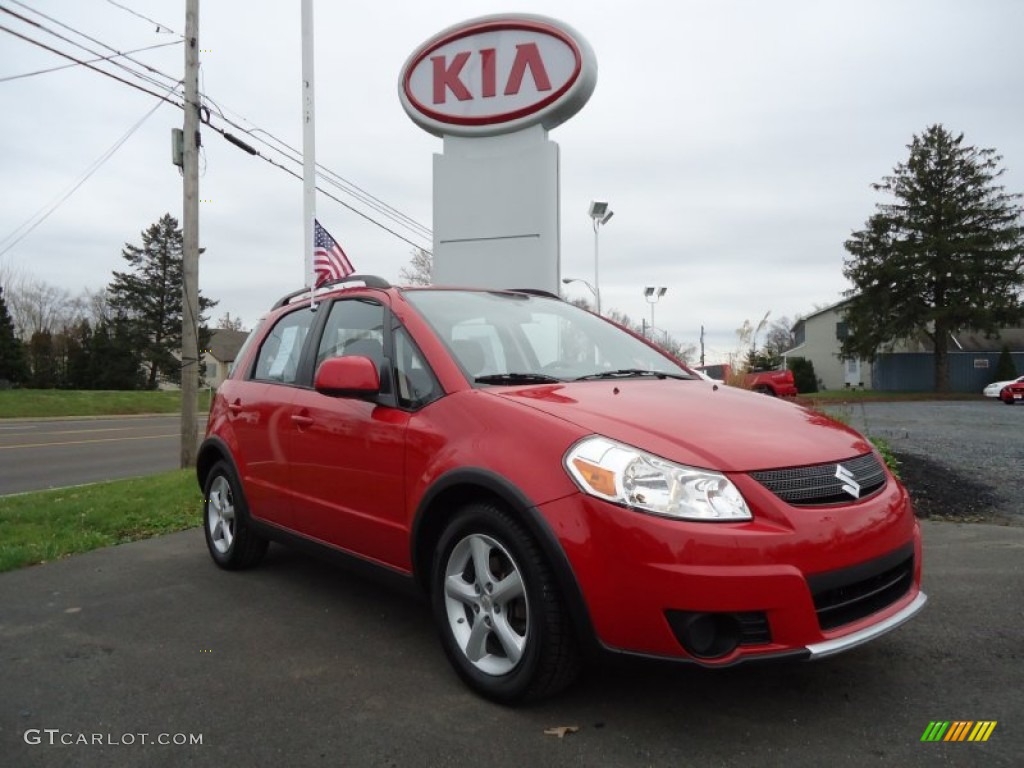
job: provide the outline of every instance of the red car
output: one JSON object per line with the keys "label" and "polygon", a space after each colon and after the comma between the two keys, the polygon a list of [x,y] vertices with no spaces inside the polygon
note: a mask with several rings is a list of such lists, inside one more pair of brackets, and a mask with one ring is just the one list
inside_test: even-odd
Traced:
{"label": "red car", "polygon": [[254,566],[272,539],[367,563],[418,585],[429,598],[445,652],[464,682],[484,696],[504,702],[542,698],[568,685],[591,655],[612,652],[720,667],[751,660],[820,658],[874,640],[921,610],[921,536],[907,493],[862,435],[812,410],[701,379],[643,339],[591,313],[541,292],[392,287],[380,278],[361,275],[332,286],[312,312],[304,292],[282,298],[253,333],[213,401],[196,473],[204,494],[205,536],[214,562],[226,570]]}
{"label": "red car", "polygon": [[1018,380],[1002,388],[999,393],[999,398],[1006,404],[1013,405],[1024,400],[1024,380]]}

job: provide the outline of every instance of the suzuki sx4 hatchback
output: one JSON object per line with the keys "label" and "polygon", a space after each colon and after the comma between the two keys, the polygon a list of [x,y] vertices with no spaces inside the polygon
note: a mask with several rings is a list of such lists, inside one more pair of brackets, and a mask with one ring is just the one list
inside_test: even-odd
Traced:
{"label": "suzuki sx4 hatchback", "polygon": [[214,399],[198,463],[208,547],[216,564],[229,570],[254,566],[272,539],[353,557],[413,581],[428,595],[444,650],[460,677],[479,694],[505,703],[550,696],[571,682],[590,653],[615,652],[716,667],[772,658],[813,659],[844,651],[888,632],[921,610],[921,536],[907,493],[862,435],[809,409],[702,379],[643,339],[600,317],[541,292],[392,287],[380,278],[361,275],[328,287],[311,310],[308,294],[283,297],[253,332]]}

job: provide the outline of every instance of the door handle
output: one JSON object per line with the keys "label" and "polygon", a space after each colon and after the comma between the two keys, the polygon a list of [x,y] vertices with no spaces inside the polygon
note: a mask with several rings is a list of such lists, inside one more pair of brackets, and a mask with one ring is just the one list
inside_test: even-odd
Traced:
{"label": "door handle", "polygon": [[314,422],[313,418],[306,415],[292,414],[291,419],[295,425],[301,428],[312,426]]}
{"label": "door handle", "polygon": [[243,407],[240,400],[237,400],[227,405],[228,409],[233,413],[240,413],[243,409]]}

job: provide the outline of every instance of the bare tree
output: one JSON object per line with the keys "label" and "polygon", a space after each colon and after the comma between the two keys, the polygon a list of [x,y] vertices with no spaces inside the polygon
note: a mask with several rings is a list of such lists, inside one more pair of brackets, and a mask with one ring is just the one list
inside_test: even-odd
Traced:
{"label": "bare tree", "polygon": [[687,364],[696,353],[696,346],[692,344],[684,344],[673,337],[666,331],[659,331],[643,324],[638,324],[630,319],[628,315],[613,309],[606,313],[607,318],[627,328],[637,334],[643,336],[669,354]]}
{"label": "bare tree", "polygon": [[237,317],[232,317],[229,312],[226,312],[218,321],[217,328],[219,329],[237,331],[245,331],[244,324],[241,318]]}
{"label": "bare tree", "polygon": [[28,340],[36,333],[56,333],[73,324],[77,316],[77,309],[69,291],[51,285],[37,278],[23,276],[12,281],[7,287],[7,302],[16,333],[21,340]]}
{"label": "bare tree", "polygon": [[400,278],[405,284],[426,286],[432,284],[432,255],[422,248],[418,248],[412,252],[412,257],[408,265],[401,268],[399,272]]}

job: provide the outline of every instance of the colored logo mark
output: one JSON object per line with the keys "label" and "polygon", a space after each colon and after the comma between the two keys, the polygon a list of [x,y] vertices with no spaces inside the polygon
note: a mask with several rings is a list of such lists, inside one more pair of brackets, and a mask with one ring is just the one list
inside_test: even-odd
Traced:
{"label": "colored logo mark", "polygon": [[960,742],[964,741],[983,742],[988,740],[997,725],[997,721],[932,721],[926,728],[921,738],[921,742],[953,741]]}

